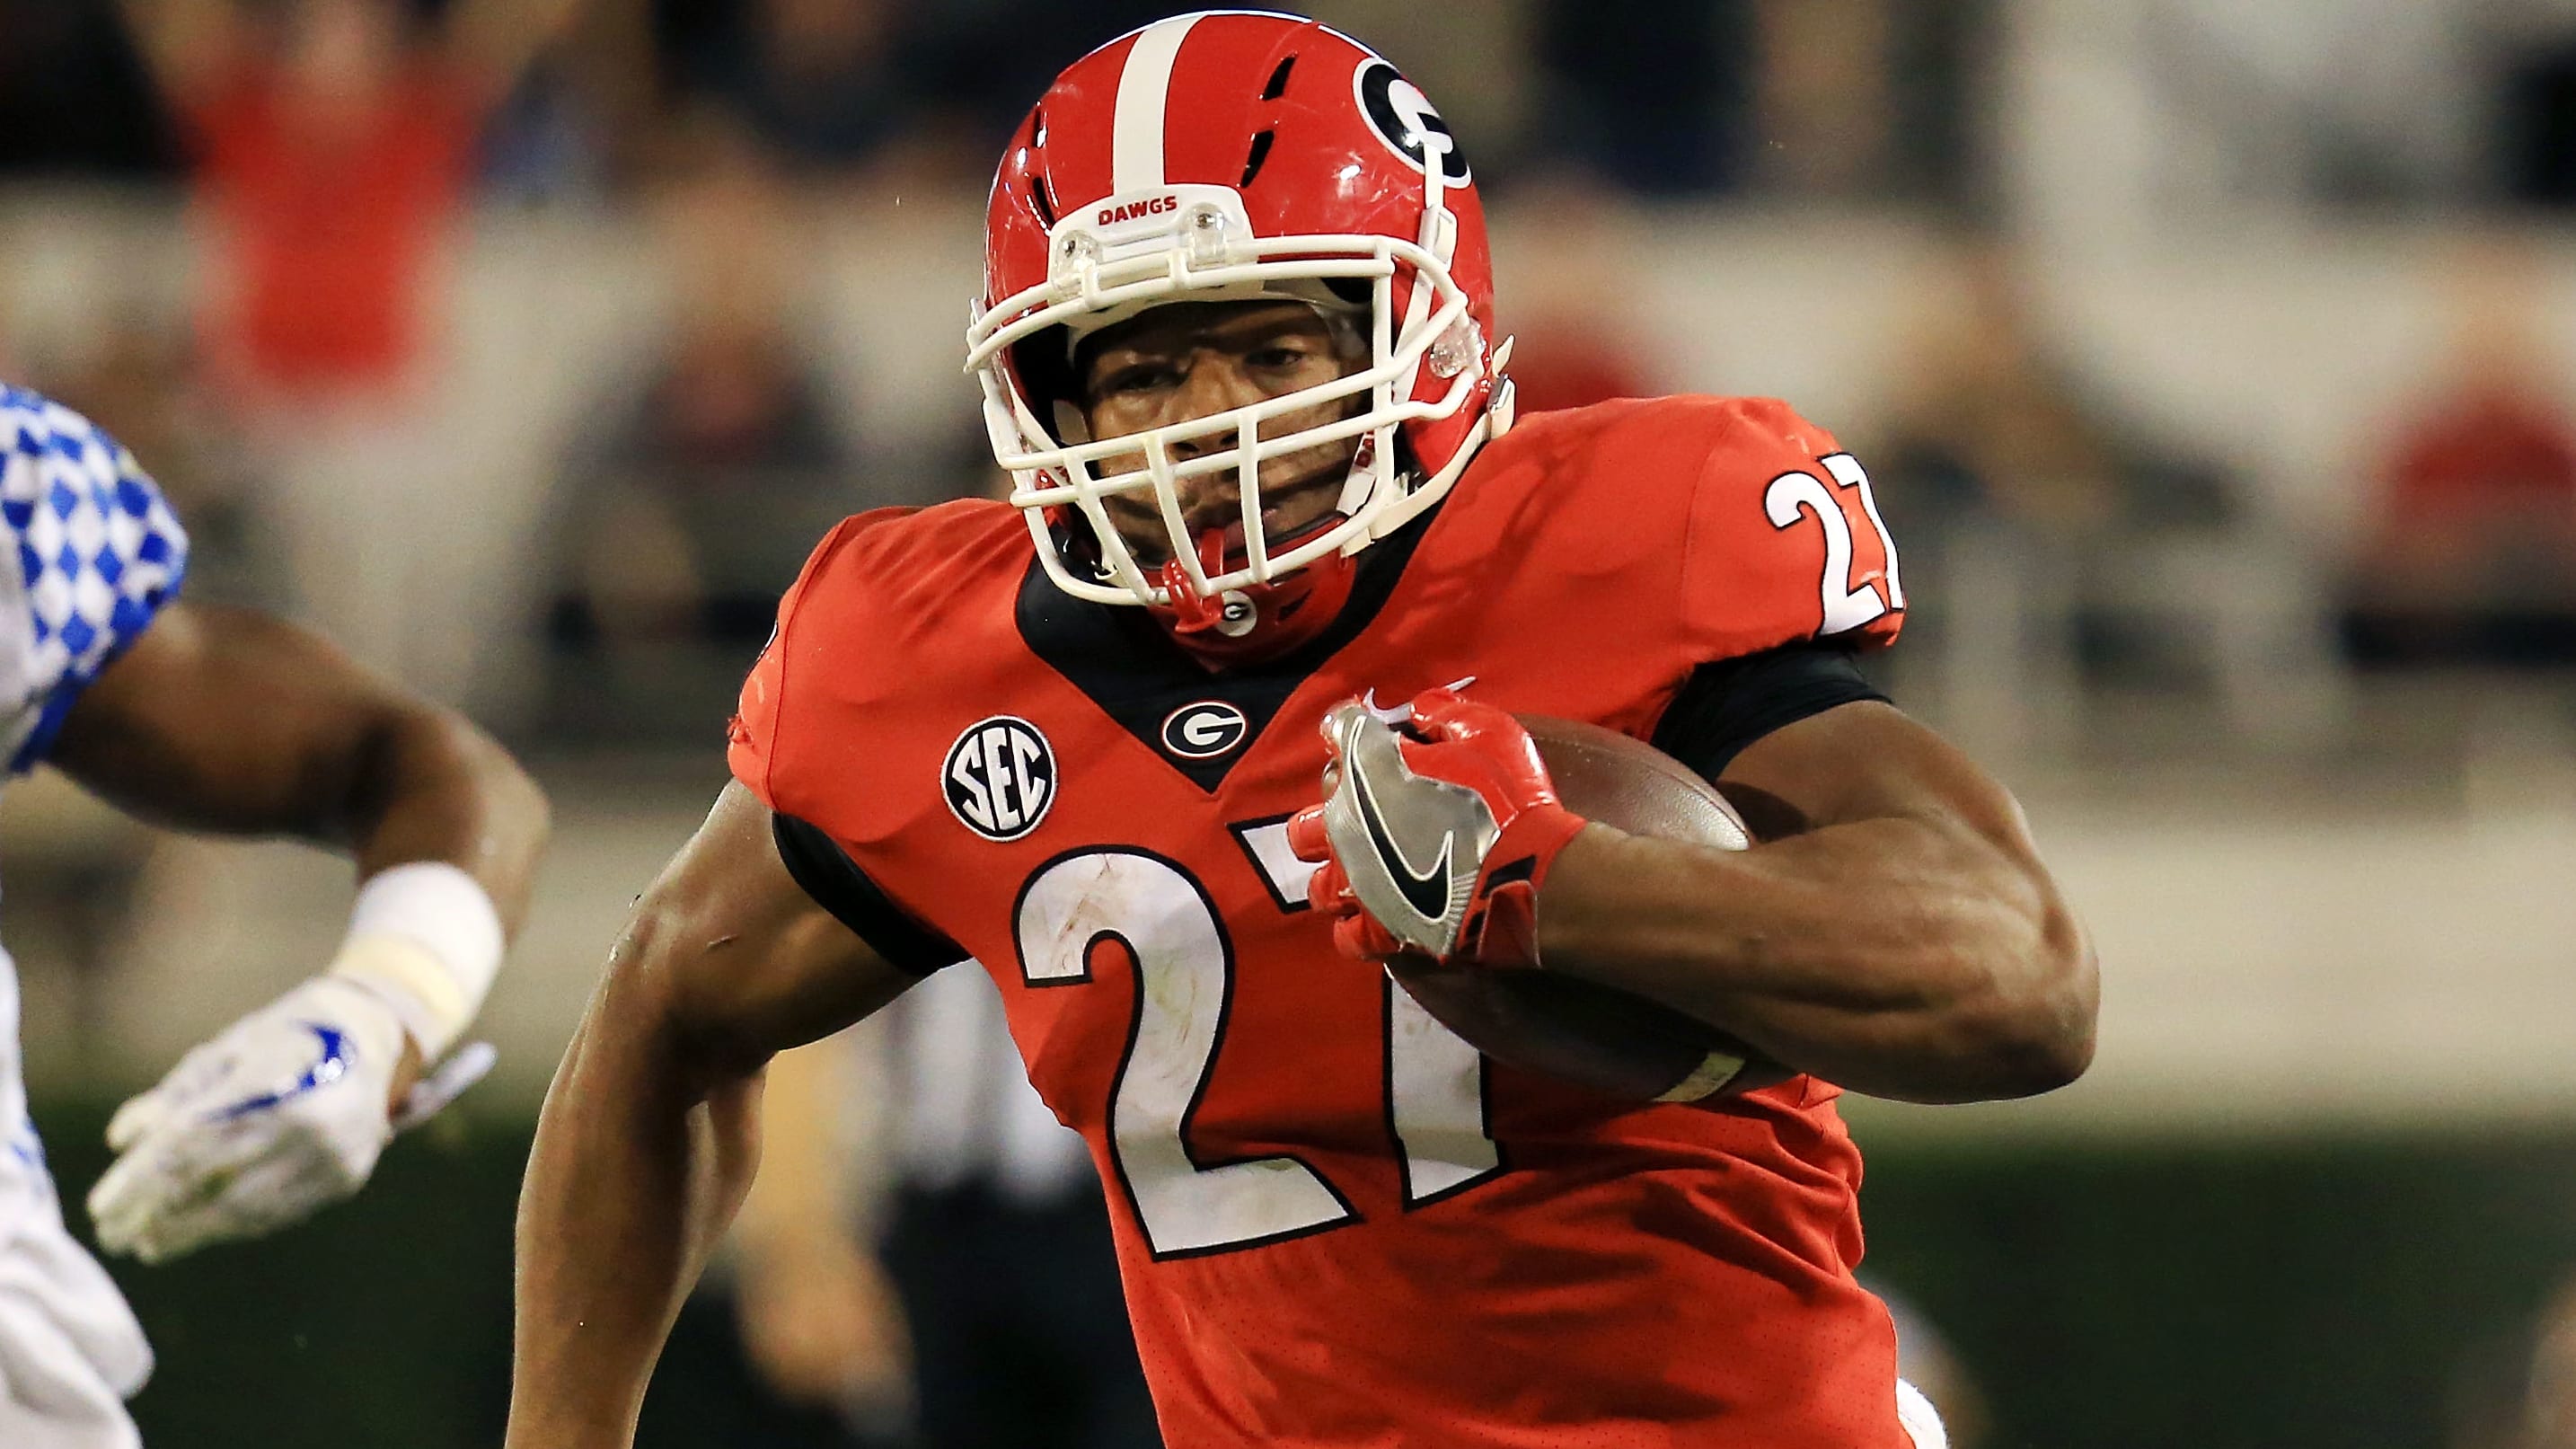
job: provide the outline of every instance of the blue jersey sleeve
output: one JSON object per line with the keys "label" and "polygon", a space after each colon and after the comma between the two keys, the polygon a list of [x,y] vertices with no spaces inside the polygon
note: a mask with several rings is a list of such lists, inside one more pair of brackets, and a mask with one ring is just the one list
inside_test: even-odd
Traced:
{"label": "blue jersey sleeve", "polygon": [[22,774],[44,758],[74,701],[177,594],[187,560],[186,536],[156,486],[127,451],[79,414],[30,391],[0,386],[0,531],[14,548],[19,587],[14,598],[0,597],[0,697],[18,702],[10,720],[9,772]]}

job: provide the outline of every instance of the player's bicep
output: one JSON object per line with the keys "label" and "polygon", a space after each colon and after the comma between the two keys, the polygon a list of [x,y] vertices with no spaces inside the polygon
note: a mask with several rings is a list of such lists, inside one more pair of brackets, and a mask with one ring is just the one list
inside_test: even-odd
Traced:
{"label": "player's bicep", "polygon": [[727,785],[704,824],[648,889],[612,961],[609,994],[626,997],[662,1019],[694,1055],[722,1073],[755,1069],[775,1052],[821,1038],[877,1010],[918,978],[871,945],[806,888],[781,855],[772,811],[739,782]]}
{"label": "player's bicep", "polygon": [[1858,700],[1829,708],[1777,728],[1744,746],[1717,777],[1717,785],[1744,814],[1758,839],[1775,840],[1827,827],[1879,820],[1910,820],[1951,838],[1979,840],[2036,873],[2039,861],[2020,808],[2006,789],[1947,741],[1882,700]]}
{"label": "player's bicep", "polygon": [[[1843,919],[1861,922],[1859,937],[1879,942],[1862,967],[1896,989],[1891,1001],[1947,998],[1927,1042],[1959,1062],[1984,1063],[1960,1081],[1931,1085],[1924,1101],[2050,1090],[2081,1073],[2091,1058],[2100,975],[2082,926],[2038,855],[2021,809],[2004,787],[1930,730],[1882,702],[1845,704],[1783,727],[1744,749],[1718,783],[1763,838],[1744,863],[1835,891]],[[1897,1095],[1928,1090],[1918,1082]]]}

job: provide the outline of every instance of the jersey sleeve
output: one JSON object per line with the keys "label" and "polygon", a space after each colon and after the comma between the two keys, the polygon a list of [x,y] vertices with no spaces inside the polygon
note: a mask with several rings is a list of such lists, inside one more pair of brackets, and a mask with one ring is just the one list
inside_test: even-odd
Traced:
{"label": "jersey sleeve", "polygon": [[875,516],[863,514],[842,521],[819,543],[781,600],[773,632],[746,680],[728,730],[728,763],[731,774],[773,811],[798,816],[804,802],[780,798],[802,735],[792,705],[792,685],[806,670],[826,667],[813,661],[826,646],[828,631],[817,623],[817,614],[828,612],[828,597],[846,585],[850,544]]}
{"label": "jersey sleeve", "polygon": [[1860,673],[1847,649],[1834,642],[1807,641],[1703,664],[1694,670],[1660,718],[1649,743],[1714,782],[1743,749],[1775,731],[1841,705],[1863,701],[1888,702],[1888,697]]}
{"label": "jersey sleeve", "polygon": [[1682,614],[1694,648],[1705,660],[1725,659],[1811,639],[1827,640],[1856,649],[1889,645],[1902,627],[1904,600],[1895,547],[1883,524],[1865,470],[1831,435],[1774,399],[1741,400],[1714,435],[1694,486],[1684,550]]}
{"label": "jersey sleeve", "polygon": [[869,528],[914,510],[884,509],[846,519],[821,541],[781,600],[776,628],[745,683],[729,732],[728,764],[733,775],[771,810],[773,840],[790,875],[811,899],[834,915],[886,962],[913,976],[926,976],[970,954],[887,893],[828,831],[806,817],[829,804],[816,739],[822,727],[810,719],[821,703],[798,691],[807,681],[853,668],[851,620],[859,615],[855,593],[868,585],[858,541]]}
{"label": "jersey sleeve", "polygon": [[0,691],[21,702],[10,724],[10,773],[23,773],[45,758],[74,702],[177,595],[187,561],[187,537],[159,491],[131,454],[79,414],[27,390],[0,387],[0,531],[14,548],[18,589],[0,597]]}

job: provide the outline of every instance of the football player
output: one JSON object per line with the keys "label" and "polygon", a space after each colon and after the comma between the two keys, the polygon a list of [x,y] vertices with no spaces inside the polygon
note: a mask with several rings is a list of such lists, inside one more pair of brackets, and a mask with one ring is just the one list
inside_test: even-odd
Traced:
{"label": "football player", "polygon": [[[363,878],[345,941],[324,969],[188,1053],[159,1084],[123,1105],[107,1130],[118,1157],[88,1198],[101,1245],[152,1262],[291,1223],[361,1187],[393,1132],[438,1110],[490,1062],[485,1046],[448,1055],[491,984],[525,900],[548,820],[544,796],[501,748],[469,723],[370,676],[310,632],[260,613],[180,603],[186,536],[135,459],[76,413],[28,391],[0,387],[0,520],[21,578],[0,597],[0,676],[12,698],[5,734],[11,774],[48,762],[132,814],[181,828],[229,834],[292,834],[350,854]],[[67,1235],[19,1080],[15,972],[0,960],[0,1441],[14,1449],[126,1449],[140,1441],[123,1405],[152,1367],[144,1334],[104,1271]]]}
{"label": "football player", "polygon": [[[1436,110],[1385,61],[1337,32],[1289,17],[1218,11],[1155,23],[1066,70],[1011,140],[990,198],[986,287],[968,350],[1013,499],[854,516],[814,552],[741,699],[727,791],[642,902],[552,1088],[522,1201],[514,1449],[625,1446],[673,1309],[753,1171],[761,1063],[882,1005],[918,975],[972,957],[999,982],[1032,1081],[1087,1136],[1108,1187],[1131,1315],[1166,1437],[1175,1446],[1558,1445],[1885,1449],[1938,1441],[1937,1423],[1901,1406],[1888,1312],[1856,1283],[1858,1159],[1833,1107],[1839,1088],[1936,1103],[2034,1094],[2073,1079],[2091,1056],[2096,968],[2005,791],[1860,680],[1849,654],[1895,638],[1904,590],[1859,463],[1782,403],[1696,396],[1620,402],[1513,422],[1474,175]],[[1621,1102],[1478,1057],[1368,963],[1400,946],[1480,970],[1561,972],[1641,993],[1707,1020],[1796,1076],[1689,1104]],[[1575,717],[1649,739],[1745,800],[1765,843],[1739,854],[1626,835],[1568,812],[1512,711]]]}

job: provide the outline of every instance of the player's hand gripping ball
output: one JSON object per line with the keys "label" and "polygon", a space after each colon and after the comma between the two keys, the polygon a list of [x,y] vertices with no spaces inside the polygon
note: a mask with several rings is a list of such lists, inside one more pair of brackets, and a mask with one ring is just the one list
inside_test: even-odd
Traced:
{"label": "player's hand gripping ball", "polygon": [[1331,786],[1325,801],[1291,819],[1289,841],[1299,857],[1322,864],[1309,883],[1309,900],[1334,917],[1337,943],[1355,957],[1382,959],[1409,950],[1448,963],[1510,968],[1536,965],[1535,895],[1555,857],[1586,823],[1561,804],[1530,732],[1507,712],[1441,688],[1421,693],[1395,724],[1355,700],[1334,707],[1324,719]]}
{"label": "player's hand gripping ball", "polygon": [[[1446,728],[1425,730],[1400,712],[1344,705],[1326,717],[1334,764],[1326,773],[1327,801],[1291,821],[1291,843],[1303,858],[1321,863],[1309,886],[1310,901],[1334,920],[1336,944],[1349,955],[1384,962],[1389,975],[1439,1022],[1491,1058],[1631,1100],[1709,1102],[1774,1085],[1794,1075],[1716,1027],[1646,998],[1543,969],[1495,970],[1494,966],[1535,967],[1535,906],[1546,866],[1586,820],[1641,835],[1728,849],[1748,848],[1752,836],[1721,795],[1689,768],[1634,739],[1596,726],[1541,716],[1518,717],[1433,690],[1416,707],[1437,706]],[[1388,922],[1356,886],[1384,859],[1378,841],[1404,846],[1387,874],[1406,873],[1419,891],[1426,861],[1445,861],[1453,893],[1464,899],[1453,936],[1441,937],[1427,910]],[[1370,830],[1370,818],[1428,792],[1420,806],[1457,831],[1444,843],[1439,828],[1408,835]],[[1535,839],[1545,847],[1526,880],[1520,878],[1518,845]],[[1475,792],[1484,811],[1448,792],[1481,775],[1495,793]],[[1482,772],[1455,765],[1460,746],[1487,757]],[[1385,882],[1407,910],[1414,908],[1400,881]],[[1458,943],[1445,953],[1428,949],[1443,938]],[[1513,832],[1511,821],[1545,828]]]}

